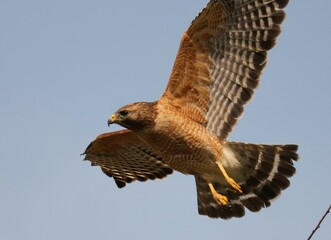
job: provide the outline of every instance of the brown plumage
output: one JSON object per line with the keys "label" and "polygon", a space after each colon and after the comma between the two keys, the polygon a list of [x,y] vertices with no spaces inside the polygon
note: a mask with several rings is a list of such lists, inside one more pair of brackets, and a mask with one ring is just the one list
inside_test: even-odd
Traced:
{"label": "brown plumage", "polygon": [[292,161],[298,159],[297,145],[263,145],[227,142],[226,139],[242,113],[244,104],[251,98],[267,61],[267,51],[273,47],[280,32],[280,25],[286,15],[282,10],[287,4],[288,0],[211,0],[193,22],[183,36],[168,85],[162,97],[156,102],[140,102],[124,106],[111,116],[108,123],[118,123],[129,130],[125,130],[101,135],[89,145],[85,152],[85,158],[91,161],[93,165],[99,165],[104,173],[114,178],[118,187],[124,187],[127,183],[165,177],[174,170],[195,176],[198,196],[198,209],[200,214],[215,218],[243,217],[246,208],[254,212],[270,205],[270,201],[280,194],[280,192],[289,186],[289,179],[295,172]]}

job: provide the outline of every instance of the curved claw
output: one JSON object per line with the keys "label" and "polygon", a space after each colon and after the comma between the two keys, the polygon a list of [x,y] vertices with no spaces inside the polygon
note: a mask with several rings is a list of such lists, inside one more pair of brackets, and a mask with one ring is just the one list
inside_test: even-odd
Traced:
{"label": "curved claw", "polygon": [[221,205],[225,205],[229,202],[227,197],[221,194],[220,194],[217,192],[212,184],[213,183],[208,183],[208,185],[210,189],[212,195],[214,199],[217,203]]}

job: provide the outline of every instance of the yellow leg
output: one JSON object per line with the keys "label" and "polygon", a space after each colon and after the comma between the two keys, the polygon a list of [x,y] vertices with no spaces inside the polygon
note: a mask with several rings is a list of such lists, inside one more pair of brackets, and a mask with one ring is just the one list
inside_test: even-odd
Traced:
{"label": "yellow leg", "polygon": [[208,183],[208,185],[212,194],[212,195],[215,200],[216,201],[221,205],[226,205],[228,202],[228,198],[226,196],[222,195],[217,192],[212,184],[213,183]]}
{"label": "yellow leg", "polygon": [[226,180],[228,184],[238,192],[242,193],[241,187],[236,183],[236,181],[229,177],[222,164],[217,162],[217,164]]}

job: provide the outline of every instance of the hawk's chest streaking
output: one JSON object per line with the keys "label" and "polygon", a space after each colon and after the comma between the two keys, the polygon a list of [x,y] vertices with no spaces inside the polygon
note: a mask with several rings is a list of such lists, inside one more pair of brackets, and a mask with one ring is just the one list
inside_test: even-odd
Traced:
{"label": "hawk's chest streaking", "polygon": [[223,141],[221,140],[214,134],[203,126],[170,106],[165,107],[160,101],[157,108],[158,115],[156,115],[154,127],[146,131],[141,132],[137,132],[139,137],[154,149],[158,151],[163,158],[164,162],[172,168],[185,174],[199,175],[206,172],[206,169],[215,169],[216,162],[222,162],[222,153]]}

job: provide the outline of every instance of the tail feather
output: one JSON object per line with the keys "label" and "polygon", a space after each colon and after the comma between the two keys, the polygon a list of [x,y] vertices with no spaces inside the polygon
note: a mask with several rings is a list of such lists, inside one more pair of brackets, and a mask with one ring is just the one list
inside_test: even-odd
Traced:
{"label": "tail feather", "polygon": [[289,187],[290,183],[288,179],[295,174],[295,169],[292,162],[298,160],[298,145],[261,145],[232,142],[228,142],[225,146],[226,151],[236,158],[227,161],[236,161],[240,164],[230,164],[224,167],[229,175],[239,184],[243,191],[243,193],[236,192],[228,186],[216,181],[213,184],[216,190],[220,193],[228,197],[230,203],[226,205],[219,205],[213,198],[209,190],[207,182],[200,177],[196,177],[196,181],[198,196],[198,206],[200,214],[216,218],[218,217],[226,219],[233,217],[241,217],[245,215],[244,206],[252,212],[256,212],[271,205],[270,201],[280,195],[281,191]]}

